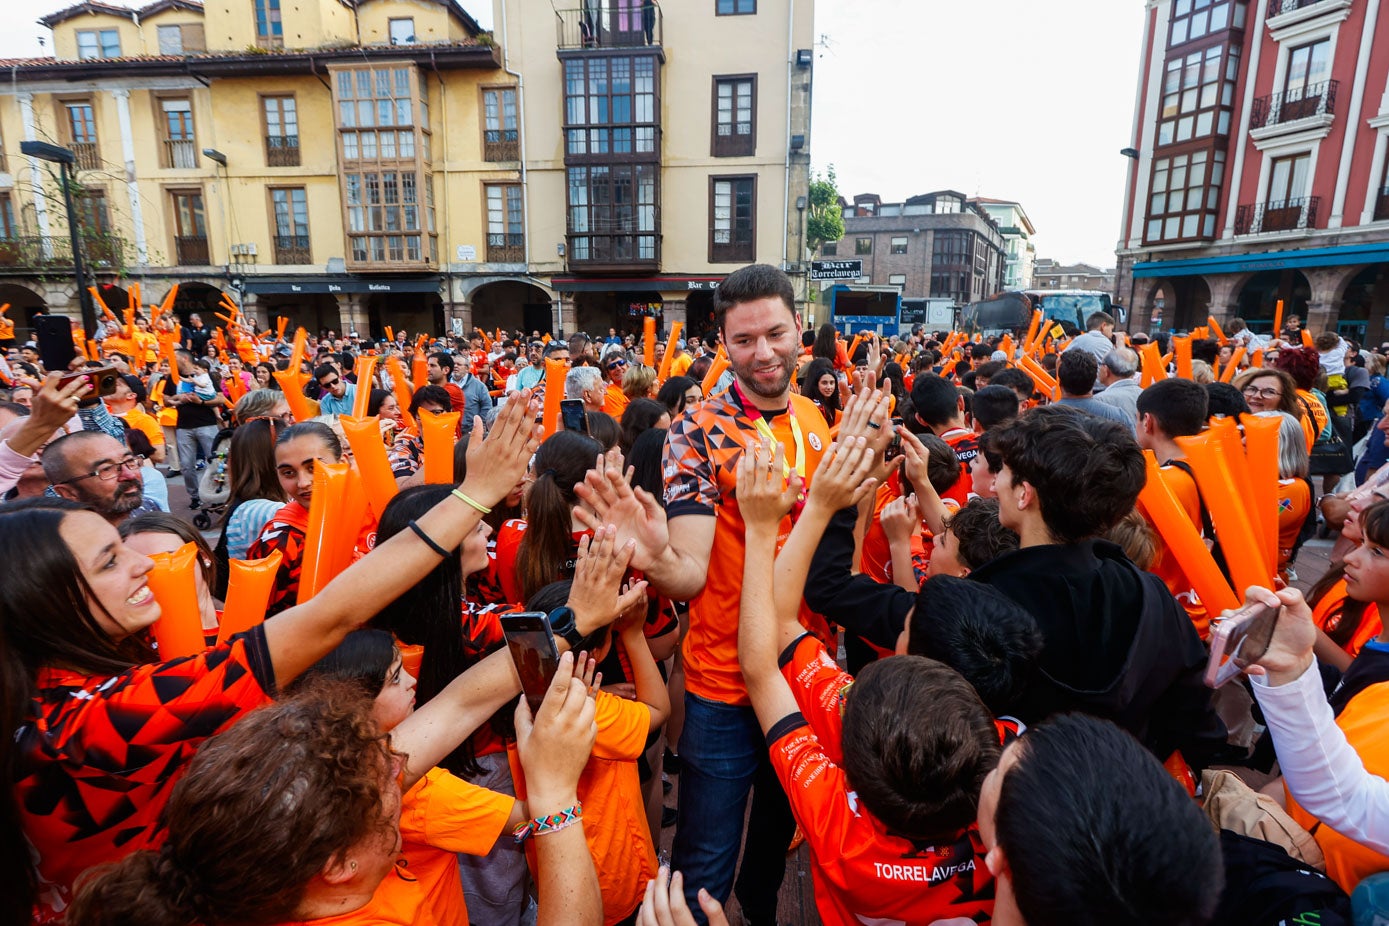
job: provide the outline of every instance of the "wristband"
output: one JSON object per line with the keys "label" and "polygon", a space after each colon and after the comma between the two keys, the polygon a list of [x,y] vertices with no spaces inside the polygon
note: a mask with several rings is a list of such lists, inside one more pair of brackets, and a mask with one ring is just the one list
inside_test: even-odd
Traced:
{"label": "wristband", "polygon": [[451,554],[441,546],[432,538],[417,524],[415,520],[410,520],[407,525],[412,532],[434,552],[442,558],[447,558]]}
{"label": "wristband", "polygon": [[492,508],[484,505],[462,492],[460,488],[456,488],[450,493],[454,496],[483,515],[491,514]]}
{"label": "wristband", "polygon": [[532,836],[540,836],[555,832],[581,822],[583,814],[582,802],[577,802],[574,806],[519,824],[515,829],[513,834],[515,843],[519,845]]}

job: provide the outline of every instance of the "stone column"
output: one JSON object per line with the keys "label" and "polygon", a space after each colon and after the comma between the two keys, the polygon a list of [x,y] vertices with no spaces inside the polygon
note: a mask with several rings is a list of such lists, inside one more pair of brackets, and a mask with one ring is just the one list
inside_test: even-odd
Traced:
{"label": "stone column", "polygon": [[665,331],[669,332],[676,321],[681,322],[683,327],[687,322],[686,303],[684,299],[664,299],[662,312]]}

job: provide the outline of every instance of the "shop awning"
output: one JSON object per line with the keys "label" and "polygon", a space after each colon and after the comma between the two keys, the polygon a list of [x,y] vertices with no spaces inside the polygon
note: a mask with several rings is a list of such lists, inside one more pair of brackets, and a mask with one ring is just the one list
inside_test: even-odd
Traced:
{"label": "shop awning", "polygon": [[1256,253],[1242,253],[1203,258],[1140,262],[1133,265],[1134,278],[1173,277],[1204,274],[1235,273],[1323,266],[1338,266],[1389,262],[1389,242],[1335,247],[1299,249]]}
{"label": "shop awning", "polygon": [[436,275],[401,279],[366,277],[318,275],[298,277],[245,277],[242,289],[246,294],[275,295],[357,293],[438,293],[440,286],[440,277]]}

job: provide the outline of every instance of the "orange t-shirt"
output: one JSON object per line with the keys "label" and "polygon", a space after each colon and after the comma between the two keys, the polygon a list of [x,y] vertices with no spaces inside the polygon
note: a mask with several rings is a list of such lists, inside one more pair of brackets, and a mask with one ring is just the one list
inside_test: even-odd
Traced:
{"label": "orange t-shirt", "polygon": [[[1329,635],[1338,629],[1344,616],[1343,606],[1348,597],[1346,580],[1340,579],[1313,607],[1313,620],[1317,627]],[[1362,614],[1361,622],[1343,648],[1352,657],[1356,656],[1367,642],[1378,636],[1382,630],[1382,623],[1375,604],[1369,603]]]}
{"label": "orange t-shirt", "polygon": [[[1153,564],[1149,571],[1161,578],[1171,594],[1186,611],[1203,640],[1208,639],[1210,616],[1181,566],[1169,550],[1153,524],[1157,551]],[[1181,508],[1199,533],[1203,527],[1200,513],[1200,496],[1194,479],[1179,467],[1167,465],[1161,468],[1160,473]]]}
{"label": "orange t-shirt", "polygon": [[686,376],[693,363],[694,358],[689,353],[683,353],[673,359],[670,368],[670,376]]}
{"label": "orange t-shirt", "polygon": [[[583,806],[583,826],[586,840],[598,877],[606,926],[612,926],[632,914],[641,903],[647,882],[656,876],[656,858],[641,791],[637,762],[645,749],[652,715],[647,704],[600,691],[595,701],[597,734],[592,754],[580,778],[576,793]],[[518,799],[525,799],[526,785],[513,744],[507,745]],[[538,867],[533,842],[526,847],[532,871]]]}
{"label": "orange t-shirt", "polygon": [[1309,512],[1312,502],[1310,488],[1305,480],[1298,478],[1279,481],[1278,497],[1279,501],[1278,518],[1278,571],[1286,582],[1288,579],[1288,569],[1293,547]]}
{"label": "orange t-shirt", "polygon": [[605,393],[604,412],[615,419],[620,420],[630,401],[619,385],[609,384]]}
{"label": "orange t-shirt", "polygon": [[941,495],[942,499],[954,500],[960,508],[968,504],[972,483],[970,468],[971,461],[978,453],[978,435],[973,431],[962,428],[957,428],[939,435],[954,451],[960,463],[961,476],[953,486]]}
{"label": "orange t-shirt", "polygon": [[[1335,720],[1370,775],[1389,776],[1389,739],[1384,719],[1389,712],[1389,682],[1383,682],[1369,687],[1352,698]],[[1327,875],[1349,894],[1367,876],[1389,870],[1389,858],[1342,835],[1319,821],[1300,806],[1289,792],[1287,799],[1287,810],[1300,825],[1312,832],[1325,857]]]}
{"label": "orange t-shirt", "polygon": [[923,845],[892,833],[861,804],[842,766],[842,705],[853,678],[837,666],[816,639],[805,634],[784,653],[782,671],[801,709],[778,722],[768,733],[772,764],[786,792],[794,815],[810,849],[817,910],[826,926],[859,926],[864,922],[925,924],[989,922],[994,906],[994,881],[985,863],[985,851],[976,826],[971,825],[948,844]]}
{"label": "orange t-shirt", "polygon": [[434,915],[423,886],[416,880],[403,861],[397,861],[397,865],[378,886],[370,901],[360,909],[346,913],[307,921],[288,921],[280,926],[445,926]]}
{"label": "orange t-shirt", "polygon": [[[685,410],[671,425],[664,450],[665,500],[668,518],[702,515],[716,518],[715,533],[703,589],[689,602],[690,626],[682,645],[687,691],[719,703],[747,705],[749,701],[737,655],[738,618],[744,556],[744,527],[734,495],[737,465],[745,446],[762,435],[734,398],[736,390],[730,389]],[[802,431],[808,482],[830,442],[829,431],[823,415],[811,400],[792,393],[788,411],[765,422],[785,449],[787,464],[795,468],[796,446],[791,425],[791,414]],[[802,603],[801,623],[828,640],[829,626]],[[789,535],[793,519],[783,520],[778,540],[778,550]]]}
{"label": "orange t-shirt", "polygon": [[[883,485],[878,488],[875,498],[875,510],[863,541],[860,563],[860,571],[881,583],[888,584],[895,582],[892,569],[892,553],[889,541],[881,523],[881,515],[884,508],[902,495],[900,485],[895,471]],[[912,536],[910,543],[910,553],[915,567],[924,574],[925,569],[929,564],[929,555],[920,532]]]}
{"label": "orange t-shirt", "polygon": [[403,796],[400,822],[405,870],[416,880],[438,926],[468,926],[468,918],[458,866],[458,853],[479,856],[488,854],[504,831],[516,802],[515,798],[469,783],[440,768],[432,768]]}

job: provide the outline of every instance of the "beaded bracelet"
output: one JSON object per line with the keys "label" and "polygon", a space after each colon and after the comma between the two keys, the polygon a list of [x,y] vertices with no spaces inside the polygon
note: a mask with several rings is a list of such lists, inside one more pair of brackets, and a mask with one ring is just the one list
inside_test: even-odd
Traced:
{"label": "beaded bracelet", "polygon": [[451,494],[483,515],[491,514],[492,508],[488,507],[473,499],[456,487]]}
{"label": "beaded bracelet", "polygon": [[574,806],[519,824],[513,832],[515,844],[522,844],[527,838],[556,832],[581,821],[583,814],[582,802],[577,802]]}

